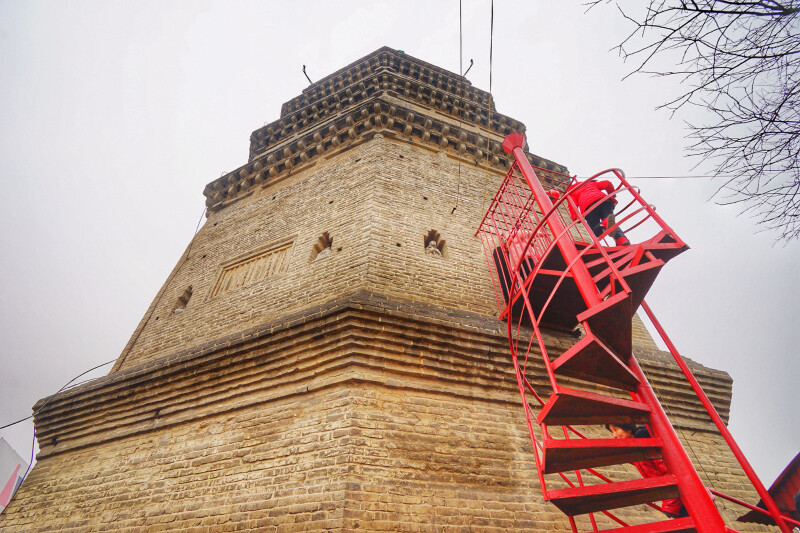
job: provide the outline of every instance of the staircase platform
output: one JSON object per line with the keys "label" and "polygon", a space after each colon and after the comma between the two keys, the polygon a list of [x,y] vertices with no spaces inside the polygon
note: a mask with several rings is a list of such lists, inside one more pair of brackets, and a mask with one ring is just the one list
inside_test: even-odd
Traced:
{"label": "staircase platform", "polygon": [[655,438],[644,438],[642,439],[545,439],[543,443],[543,466],[545,474],[613,465],[638,461],[654,459],[661,456],[662,440]]}
{"label": "staircase platform", "polygon": [[533,310],[538,315],[547,303],[547,307],[540,321],[541,325],[558,329],[573,330],[578,324],[576,316],[586,310],[586,306],[572,276],[568,271],[562,280],[562,271],[551,270],[542,268],[538,272],[528,287],[528,296]]}
{"label": "staircase platform", "polygon": [[[587,308],[570,273],[566,272],[562,280],[564,262],[559,251],[555,249],[544,259],[534,277],[530,278],[536,266],[532,260],[527,260],[520,265],[517,276],[512,276],[507,259],[497,248],[493,253],[493,261],[499,277],[498,279],[506,306],[500,318],[515,324],[531,327],[533,317],[538,316],[550,298],[550,302],[540,321],[540,325],[559,330],[572,331],[578,324],[576,315],[585,311]],[[531,304],[531,313],[526,309],[525,300],[526,295]],[[524,283],[524,292],[518,289],[518,283]],[[511,288],[512,277],[517,279]],[[549,297],[555,291],[552,299]]]}
{"label": "staircase platform", "polygon": [[548,492],[549,501],[566,514],[571,516],[612,509],[678,497],[679,493],[675,476],[671,475],[627,481],[554,490]]}
{"label": "staircase platform", "polygon": [[[654,259],[631,266],[627,266],[623,268],[617,267],[618,271],[631,291],[632,305],[632,314],[636,311],[645,297],[665,263],[659,259]],[[612,273],[610,266],[595,277],[596,283],[601,292],[605,291],[608,292],[609,280],[608,276]],[[615,280],[615,292],[621,292],[623,289],[619,282]]]}
{"label": "staircase platform", "polygon": [[540,424],[555,425],[572,425],[622,423],[639,423],[646,422],[649,418],[649,408],[643,403],[622,399],[600,394],[561,387],[558,394],[552,394],[540,411],[537,420]]}
{"label": "staircase platform", "polygon": [[[538,315],[547,303],[547,307],[540,321],[541,325],[559,330],[573,330],[579,322],[576,316],[588,312],[570,272],[563,273],[567,265],[558,249],[554,248],[542,261],[535,278],[526,283],[528,296],[534,314]],[[674,251],[674,244],[653,242],[627,246],[603,248],[631,290],[631,317],[642,302],[664,264],[664,260],[652,256],[644,262],[639,264],[646,252],[653,247],[668,259],[668,251]],[[605,259],[596,248],[586,252],[582,259],[592,276],[599,290],[608,292],[609,276],[612,271]],[[531,320],[526,311],[522,294],[518,292],[515,296],[511,306],[510,315],[514,323],[520,322],[524,325],[531,326]],[[508,319],[509,313],[507,307],[501,319]],[[617,282],[614,290],[621,291],[622,289]],[[530,266],[526,272],[530,272],[534,267]]]}

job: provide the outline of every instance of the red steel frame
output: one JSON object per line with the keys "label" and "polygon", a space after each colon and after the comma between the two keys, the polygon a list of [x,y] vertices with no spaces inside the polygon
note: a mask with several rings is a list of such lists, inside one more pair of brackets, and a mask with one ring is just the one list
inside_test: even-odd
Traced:
{"label": "red steel frame", "polygon": [[[583,215],[579,213],[575,222],[568,222],[560,205],[567,201],[578,212],[570,197],[562,196],[555,204],[551,202],[523,151],[525,140],[521,134],[511,134],[503,142],[504,151],[514,154],[514,161],[477,231],[483,241],[502,317],[507,321],[511,354],[544,497],[550,499],[542,463],[543,444],[536,436],[528,393],[541,405],[546,404],[525,375],[535,339],[553,394],[558,395],[562,390],[557,381],[540,329],[541,321],[559,286],[569,277],[576,287],[587,309],[602,305],[605,299],[631,291],[616,264],[624,254],[634,254],[627,249],[607,250],[601,243],[616,227],[624,227],[626,232],[650,226],[660,239],[667,234],[676,247],[685,246],[654,210],[627,181],[621,171],[613,169],[594,176],[610,173],[622,184],[610,195],[617,199],[630,198],[629,203],[619,202],[616,222],[598,238],[589,230]],[[632,356],[628,366],[641,385],[630,396],[648,406],[650,413],[649,423],[652,431],[662,442],[662,458],[668,469],[676,478],[681,497],[696,530],[702,533],[729,531],[690,460],[638,363]],[[746,461],[716,412],[643,300],[642,305],[669,347],[679,365],[766,504],[770,513],[785,533],[790,533],[774,503]],[[533,309],[528,290],[550,254],[557,250],[567,265],[538,315]],[[536,258],[536,266],[524,280],[518,273],[526,255],[520,254],[512,261],[506,241],[511,233],[530,232],[524,245],[525,253]],[[598,277],[588,270],[589,253],[595,253],[594,265],[605,260],[608,282],[604,289],[598,289]],[[501,266],[493,263],[492,254],[501,249],[506,253],[507,273],[500,272]],[[570,486],[585,486],[580,471],[575,471],[576,481],[571,481],[563,472],[558,475]],[[573,435],[583,440],[588,438],[570,426],[561,428],[565,439]],[[522,328],[526,315],[535,334],[526,340]],[[506,296],[499,290],[503,273],[511,279]],[[594,469],[586,468],[587,473],[605,482],[612,481]],[[629,525],[608,511],[601,512],[622,527]],[[523,302],[523,314],[515,318],[511,308]],[[543,439],[550,439],[547,424],[540,424]],[[598,531],[594,514],[588,513],[592,531]],[[637,250],[633,258],[632,264],[648,251]],[[568,516],[574,532],[578,531],[574,516]],[[525,350],[521,365],[518,353],[520,349]],[[591,327],[583,320],[584,330],[588,333]]]}

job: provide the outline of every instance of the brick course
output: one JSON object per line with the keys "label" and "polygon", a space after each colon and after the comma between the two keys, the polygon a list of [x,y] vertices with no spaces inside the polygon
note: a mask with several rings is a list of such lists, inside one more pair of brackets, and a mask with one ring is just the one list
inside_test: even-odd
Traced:
{"label": "brick course", "polygon": [[[36,418],[43,445],[37,466],[0,524],[8,530],[103,531],[112,521],[115,530],[224,531],[238,528],[277,531],[363,530],[440,531],[471,526],[481,530],[568,531],[564,516],[543,502],[501,325],[493,317],[373,294],[363,291],[192,350],[166,356],[66,392],[51,400]],[[641,348],[637,354],[669,409],[699,466],[714,487],[743,498],[751,498],[729,453],[720,452],[720,438],[713,434],[697,403],[688,401],[687,385],[681,382],[676,367],[663,364],[664,354]],[[693,369],[723,413],[730,404],[730,380],[722,373],[693,364]],[[603,469],[618,477],[636,477],[629,467]],[[570,342],[554,334],[547,343],[554,349]],[[641,508],[621,513],[635,522]],[[581,428],[596,436],[603,430]]]}

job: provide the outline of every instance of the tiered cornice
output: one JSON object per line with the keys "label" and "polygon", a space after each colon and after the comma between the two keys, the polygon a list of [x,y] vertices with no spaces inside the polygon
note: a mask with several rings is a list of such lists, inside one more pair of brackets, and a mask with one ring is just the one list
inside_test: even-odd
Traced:
{"label": "tiered cornice", "polygon": [[[302,95],[284,104],[280,119],[252,132],[249,163],[208,184],[204,192],[208,209],[213,212],[253,192],[257,186],[269,186],[296,171],[313,165],[322,156],[327,157],[361,143],[379,133],[386,137],[416,144],[431,150],[440,151],[473,164],[503,170],[508,164],[508,156],[502,151],[501,141],[509,132],[525,132],[525,125],[504,115],[489,111],[490,95],[471,86],[470,82],[457,75],[388,48],[383,48],[308,87]],[[554,172],[547,177],[558,181],[567,168],[529,153],[531,164]]]}
{"label": "tiered cornice", "polygon": [[[437,89],[443,90],[488,109],[490,93],[473,87],[470,81],[451,72],[388,47],[382,48],[350,64],[312,84],[304,90],[301,95],[292,99],[282,106],[281,117],[314,104],[342,88],[353,84],[382,68],[390,72],[397,73]],[[492,112],[496,111],[492,102]]]}

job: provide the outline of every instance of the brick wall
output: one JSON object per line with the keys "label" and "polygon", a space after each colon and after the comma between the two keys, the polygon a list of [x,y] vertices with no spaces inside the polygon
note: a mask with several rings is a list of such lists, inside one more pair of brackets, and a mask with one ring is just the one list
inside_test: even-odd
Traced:
{"label": "brick wall", "polygon": [[348,466],[346,436],[339,434],[350,408],[349,392],[345,389],[283,399],[261,408],[235,412],[125,438],[41,460],[26,481],[6,517],[0,518],[0,527],[5,531],[198,531],[338,529],[341,525]]}
{"label": "brick wall", "polygon": [[[565,517],[542,499],[504,333],[496,319],[475,313],[450,311],[433,305],[361,292],[193,349],[156,359],[58,395],[36,416],[42,450],[36,467],[0,521],[0,529],[11,531],[162,531],[226,531],[252,529],[271,531],[454,531],[469,527],[484,531],[569,531]],[[663,363],[664,354],[643,350],[638,355],[666,404],[679,407],[674,417],[690,453],[711,486],[752,502],[757,499],[695,403],[688,402],[676,368]],[[730,404],[730,379],[723,373],[691,365],[723,413]],[[639,476],[627,466],[600,469],[617,480]],[[634,523],[651,511],[635,508],[620,513]],[[547,340],[549,349],[563,348],[567,341],[555,335]],[[533,386],[546,388],[540,366]],[[599,436],[604,430],[587,426],[589,436]],[[740,529],[760,532],[760,526]]]}
{"label": "brick wall", "polygon": [[[446,154],[378,136],[322,162],[275,186],[266,187],[220,211],[213,212],[192,241],[135,332],[114,370],[125,369],[188,346],[197,345],[360,289],[496,316],[497,306],[483,251],[475,232],[502,177],[495,171],[447,158]],[[223,264],[251,251],[293,239],[285,271],[256,283],[211,297]],[[424,253],[424,237],[434,228],[446,242],[442,257]],[[316,261],[309,260],[315,244],[326,231],[333,241],[330,256]],[[655,347],[645,329],[637,324],[634,337],[638,344]],[[184,311],[172,313],[177,301],[190,285],[193,293]]]}
{"label": "brick wall", "polygon": [[[376,150],[368,142],[354,148],[340,156],[322,162],[277,186],[263,189],[225,209],[211,214],[192,242],[156,298],[126,347],[114,370],[128,368],[162,355],[212,340],[364,287],[368,269],[373,225],[370,214],[374,200],[374,178],[377,171],[371,160]],[[288,254],[289,265],[286,271],[257,283],[210,298],[222,264],[258,248],[289,239],[295,242]],[[326,258],[316,261],[309,260],[313,249],[323,232],[328,232],[333,242],[332,253]],[[171,313],[176,300],[189,285],[194,292],[185,310],[178,314]]]}
{"label": "brick wall", "polygon": [[[390,141],[379,136],[300,173],[297,177],[263,189],[210,216],[191,243],[134,334],[115,371],[191,345],[196,345],[362,288],[489,314],[496,313],[496,304],[480,242],[474,234],[481,219],[484,183],[487,203],[500,178],[495,171],[482,170],[462,164],[460,183],[456,163],[441,155],[414,146]],[[210,298],[222,264],[254,249],[293,238],[287,271],[262,281]],[[423,237],[431,229],[437,229],[447,241],[444,257],[438,258],[424,253]],[[314,246],[325,231],[334,242],[328,258],[309,261]],[[193,294],[185,310],[177,314],[172,312],[178,299],[190,285]]]}

